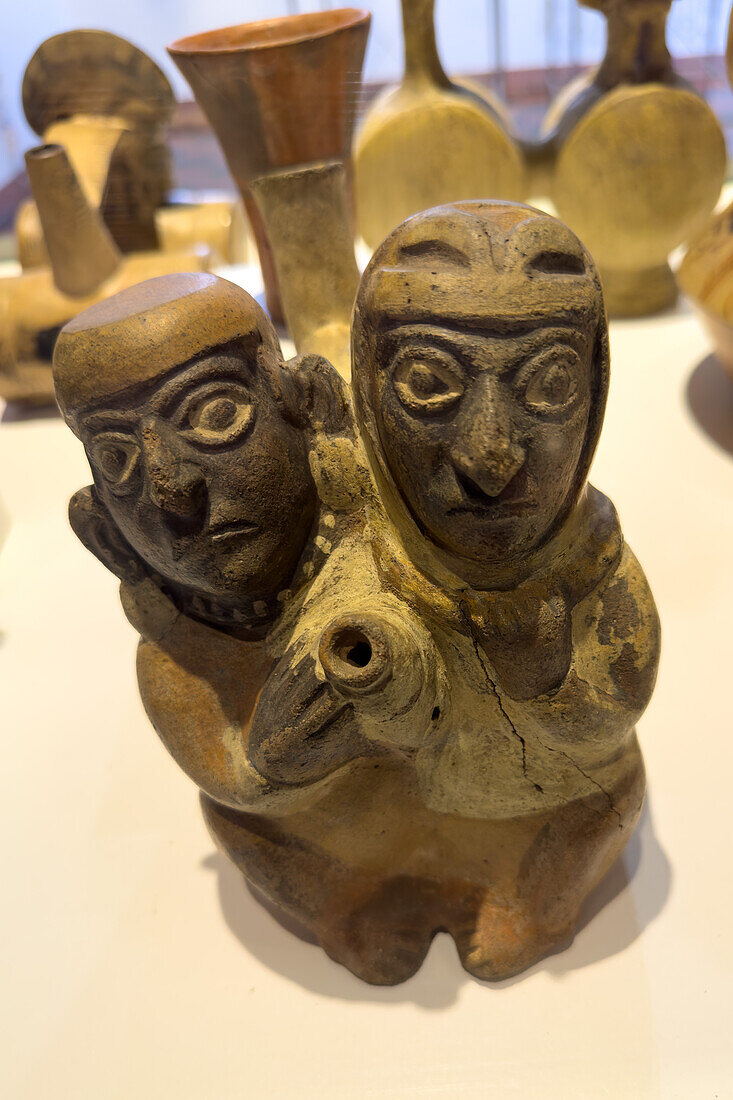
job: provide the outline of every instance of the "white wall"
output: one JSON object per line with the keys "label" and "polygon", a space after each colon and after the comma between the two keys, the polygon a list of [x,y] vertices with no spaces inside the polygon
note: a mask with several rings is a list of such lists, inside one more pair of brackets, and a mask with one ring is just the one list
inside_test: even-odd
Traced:
{"label": "white wall", "polygon": [[[78,27],[93,27],[120,33],[148,51],[169,75],[179,96],[190,96],[187,86],[165,54],[165,45],[177,37],[214,27],[314,9],[342,6],[328,0],[123,0],[116,4],[89,0],[0,0],[0,185],[22,164],[22,151],[36,140],[24,121],[20,99],[20,86],[25,64],[41,40],[55,33]],[[498,1],[502,28],[500,54],[506,68],[529,68],[572,61],[593,62],[603,49],[603,20],[598,13],[579,8],[575,0],[436,0],[436,23],[441,51],[448,72],[457,73],[495,68],[494,3]],[[670,44],[676,57],[722,51],[730,0],[674,0],[669,27]],[[374,14],[365,68],[366,79],[395,79],[401,70],[402,54],[399,0],[361,0]]]}

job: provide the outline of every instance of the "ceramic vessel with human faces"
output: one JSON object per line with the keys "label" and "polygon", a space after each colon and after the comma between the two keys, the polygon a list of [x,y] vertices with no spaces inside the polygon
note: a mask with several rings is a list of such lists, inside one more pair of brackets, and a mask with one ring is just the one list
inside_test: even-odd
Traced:
{"label": "ceramic vessel with human faces", "polygon": [[96,484],[72,499],[71,523],[83,542],[121,577],[125,612],[141,636],[137,667],[143,704],[165,746],[200,789],[209,832],[252,884],[358,976],[381,985],[405,980],[418,969],[437,931],[452,935],[464,967],[479,978],[507,978],[569,939],[586,896],[623,848],[641,813],[645,773],[633,727],[650,697],[659,651],[659,623],[646,579],[623,539],[611,501],[585,482],[603,417],[608,377],[607,331],[599,283],[589,254],[562,224],[528,207],[486,202],[437,208],[406,221],[378,249],[361,285],[353,319],[354,391],[362,441],[354,431],[342,382],[317,355],[282,364],[275,334],[255,303],[236,287],[210,276],[181,276],[136,288],[81,316],[60,334],[55,358],[59,405],[88,450]]}

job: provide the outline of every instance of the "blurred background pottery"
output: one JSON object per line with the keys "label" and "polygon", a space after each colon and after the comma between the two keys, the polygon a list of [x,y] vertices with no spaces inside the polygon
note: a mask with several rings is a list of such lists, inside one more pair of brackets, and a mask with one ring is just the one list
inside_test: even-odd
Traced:
{"label": "blurred background pottery", "polygon": [[351,315],[359,283],[344,166],[338,160],[271,174],[252,181],[252,187],[271,246],[287,325],[299,353],[315,353],[325,356],[344,378],[350,379],[351,339]]}
{"label": "blurred background pottery", "polygon": [[[22,98],[26,119],[45,144],[62,144],[90,202],[96,206],[122,252],[147,250],[158,247],[153,212],[164,201],[171,185],[170,156],[165,142],[164,125],[170,120],[175,102],[172,88],[162,71],[148,55],[121,37],[99,30],[81,29],[58,34],[41,43],[29,62],[23,79]],[[38,262],[38,249],[23,240],[24,229],[32,230],[33,220],[27,213],[19,222],[19,256]]]}
{"label": "blurred background pottery", "polygon": [[330,160],[348,161],[370,19],[368,11],[346,8],[234,26],[181,39],[167,48],[172,58],[188,81],[199,104],[218,137],[232,175],[244,201],[257,242],[270,315],[277,321],[283,320],[272,253],[250,186],[252,180],[277,170]]}
{"label": "blurred background pottery", "polygon": [[201,271],[208,265],[209,255],[204,248],[165,252],[159,250],[122,255],[99,211],[88,199],[63,146],[47,145],[28,151],[26,161],[50,264],[11,278],[0,279],[0,398],[26,405],[48,404],[54,400],[51,360],[58,332],[72,317],[95,302],[115,292],[150,277],[182,271]]}
{"label": "blurred background pottery", "polygon": [[[681,290],[691,301],[714,346],[717,357],[733,379],[733,202],[727,208],[714,216],[704,230],[691,244],[677,272],[677,281]],[[728,29],[726,57],[729,82],[733,85],[733,12]]]}
{"label": "blurred background pottery", "polygon": [[[225,214],[220,204],[169,202],[173,174],[166,130],[176,106],[173,91],[164,73],[148,55],[121,37],[103,31],[83,29],[56,35],[43,42],[32,56],[24,76],[22,94],[25,117],[46,145],[60,145],[67,153],[69,162],[89,204],[98,211],[114,242],[122,253],[147,252],[157,249],[206,246],[225,263],[240,260],[244,242],[241,217],[222,250],[222,216],[232,225],[232,202]],[[15,218],[16,254],[24,271],[48,266],[50,261],[36,205],[32,199],[21,203]]]}
{"label": "blurred background pottery", "polygon": [[608,20],[607,53],[598,69],[575,82],[561,94],[547,117],[543,144],[545,162],[535,159],[535,170],[546,174],[549,191],[560,217],[583,239],[600,266],[608,310],[612,316],[639,316],[672,306],[678,291],[667,259],[671,251],[700,231],[718,199],[725,173],[726,153],[721,126],[704,100],[675,74],[666,43],[665,26],[671,0],[580,0],[587,6],[601,10]]}
{"label": "blurred background pottery", "polygon": [[437,49],[434,24],[434,0],[402,0],[405,65],[403,83],[382,93],[369,108],[359,128],[354,145],[354,164],[358,229],[370,248],[376,248],[387,234],[411,214],[448,202],[479,197],[523,198],[526,192],[525,173],[521,153],[508,131],[504,111],[489,93],[474,83],[453,82],[444,72]]}

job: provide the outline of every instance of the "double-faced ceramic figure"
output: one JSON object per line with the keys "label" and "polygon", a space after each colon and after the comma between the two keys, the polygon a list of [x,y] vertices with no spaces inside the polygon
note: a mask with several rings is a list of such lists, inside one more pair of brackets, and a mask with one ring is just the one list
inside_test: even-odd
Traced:
{"label": "double-faced ceramic figure", "polygon": [[466,969],[483,978],[506,978],[570,938],[584,898],[624,847],[639,816],[645,775],[633,727],[652,691],[659,651],[659,621],[642,571],[622,539],[613,505],[585,482],[603,418],[609,367],[606,322],[598,277],[589,256],[566,226],[526,206],[476,202],[441,207],[407,220],[378,248],[361,282],[353,323],[354,428],[342,381],[315,356],[284,364],[268,321],[244,293],[208,275],[155,280],[117,296],[66,326],[56,349],[56,370],[61,408],[85,444],[96,482],[72,501],[72,524],[86,545],[122,577],[125,610],[142,635],[138,664],[142,697],[162,740],[199,787],[211,834],[259,891],[308,930],[331,956],[371,983],[399,983],[417,970],[437,930],[450,932]]}

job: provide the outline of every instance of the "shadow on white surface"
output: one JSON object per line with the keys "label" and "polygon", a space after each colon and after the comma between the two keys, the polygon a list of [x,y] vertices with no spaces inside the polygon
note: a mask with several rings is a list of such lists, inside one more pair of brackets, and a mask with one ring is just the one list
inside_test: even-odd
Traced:
{"label": "shadow on white surface", "polygon": [[722,449],[733,455],[733,382],[715,356],[711,354],[701,361],[693,371],[688,380],[685,393],[688,408],[697,424],[706,435]]}
{"label": "shadow on white surface", "polygon": [[571,944],[556,954],[550,955],[522,974],[498,983],[481,983],[462,969],[453,941],[446,933],[437,936],[420,971],[408,981],[395,987],[371,987],[334,962],[313,942],[305,940],[290,920],[261,903],[245,883],[239,870],[222,855],[216,852],[203,861],[204,867],[216,873],[221,909],[226,924],[245,949],[269,969],[319,995],[361,1002],[412,1003],[426,1009],[446,1009],[457,1001],[461,987],[470,983],[497,990],[522,982],[542,970],[558,978],[624,951],[661,912],[670,894],[672,876],[670,864],[655,835],[648,799],[639,825],[623,855],[588,898],[581,911],[577,932]]}

